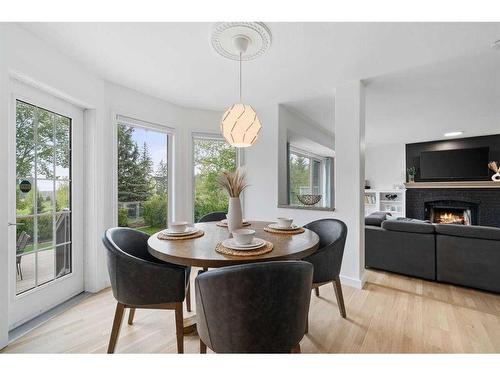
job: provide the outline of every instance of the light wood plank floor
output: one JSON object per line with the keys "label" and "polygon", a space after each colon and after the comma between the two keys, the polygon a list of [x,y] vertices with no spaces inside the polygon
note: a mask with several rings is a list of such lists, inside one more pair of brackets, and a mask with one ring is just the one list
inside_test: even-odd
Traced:
{"label": "light wood plank floor", "polygon": [[[348,319],[344,320],[339,314],[332,285],[321,286],[319,298],[312,294],[311,301],[309,332],[300,343],[304,353],[500,353],[500,295],[421,280],[383,272],[368,271],[367,283],[362,291],[343,286]],[[10,344],[3,352],[8,353],[105,353],[111,327],[115,304],[111,291],[107,289],[86,299],[78,305],[59,315]],[[116,353],[176,353],[174,311],[137,310],[133,327],[127,325],[125,319],[116,349]],[[185,353],[197,353],[199,349],[197,335],[185,336]]]}

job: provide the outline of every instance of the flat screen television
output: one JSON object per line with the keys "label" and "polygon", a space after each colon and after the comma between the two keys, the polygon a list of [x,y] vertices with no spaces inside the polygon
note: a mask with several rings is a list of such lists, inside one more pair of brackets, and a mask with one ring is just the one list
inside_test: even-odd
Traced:
{"label": "flat screen television", "polygon": [[422,152],[420,155],[420,180],[483,180],[488,179],[489,175],[488,165],[489,159],[489,147],[481,147],[479,148],[457,149],[450,150]]}

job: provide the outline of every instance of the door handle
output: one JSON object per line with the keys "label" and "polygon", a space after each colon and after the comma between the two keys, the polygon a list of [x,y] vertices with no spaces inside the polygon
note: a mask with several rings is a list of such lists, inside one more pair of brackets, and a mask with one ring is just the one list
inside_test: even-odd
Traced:
{"label": "door handle", "polygon": [[8,225],[8,226],[12,226],[23,225],[25,224],[21,222],[22,223],[16,223],[18,222],[13,223],[9,222]]}

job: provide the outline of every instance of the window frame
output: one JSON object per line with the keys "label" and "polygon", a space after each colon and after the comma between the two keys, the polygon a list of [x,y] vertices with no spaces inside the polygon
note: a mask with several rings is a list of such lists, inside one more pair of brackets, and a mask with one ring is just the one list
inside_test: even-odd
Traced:
{"label": "window frame", "polygon": [[[325,185],[326,170],[327,166],[326,165],[327,157],[320,156],[311,152],[298,148],[290,144],[287,157],[288,172],[288,176],[290,172],[290,156],[292,153],[299,156],[306,158],[310,160],[309,175],[309,182],[311,190],[311,194],[314,194],[312,190],[313,190],[313,160],[320,163],[319,185],[320,189],[319,195],[320,194],[326,198],[326,183]],[[291,192],[289,186],[288,197],[288,201],[291,205]],[[326,200],[323,200],[324,204],[321,208],[327,208],[326,204]],[[289,181],[290,181],[290,177],[288,177]],[[288,186],[290,183],[288,181]],[[331,196],[329,199],[331,200]]]}
{"label": "window frame", "polygon": [[[13,114],[13,120],[16,122],[18,102],[34,107],[37,126],[34,131],[35,137],[37,143],[38,111],[45,111],[51,114],[52,118],[56,115],[69,119],[69,174],[67,179],[57,179],[56,174],[56,163],[54,159],[53,166],[53,178],[50,179],[46,177],[37,178],[37,158],[35,153],[33,180],[33,207],[35,211],[33,214],[17,215],[17,202],[13,203],[14,207],[15,221],[19,219],[33,219],[46,215],[52,216],[52,245],[39,248],[38,243],[38,224],[34,224],[33,249],[27,253],[23,253],[22,257],[33,254],[35,255],[34,268],[34,286],[18,293],[17,290],[17,277],[13,286],[14,300],[22,299],[25,296],[29,295],[38,291],[42,288],[49,287],[60,280],[65,280],[73,277],[75,273],[75,267],[74,226],[74,204],[73,200],[74,194],[73,176],[74,160],[73,154],[74,120],[72,114],[65,111],[56,104],[54,109],[49,109],[50,103],[35,97],[27,96],[16,93],[12,94]],[[70,262],[70,272],[58,277],[54,275],[54,279],[39,283],[38,270],[38,253],[54,250],[54,263],[56,249],[61,246],[66,246],[70,246],[71,261]],[[57,182],[68,182],[69,186],[69,203],[70,207],[69,211],[70,217],[70,240],[57,244],[56,231],[55,225],[57,214],[63,212],[56,209],[56,190]],[[51,181],[53,186],[52,195],[53,211],[50,213],[38,213],[37,208],[38,180],[45,181]],[[21,178],[27,176],[19,176],[16,168],[14,166],[15,171],[14,176],[16,182]],[[13,151],[17,148],[16,132],[14,131]],[[54,137],[54,156],[55,159],[56,141]],[[53,128],[53,134],[55,137],[55,128]]]}
{"label": "window frame", "polygon": [[175,128],[161,124],[138,119],[133,117],[116,113],[112,113],[113,132],[112,137],[114,146],[113,147],[113,220],[114,226],[118,226],[118,136],[117,138],[118,126],[121,124],[162,133],[167,136],[167,167],[168,171],[167,180],[167,223],[169,223],[174,216],[175,202],[175,196],[174,181],[175,177],[174,164],[174,155],[175,139],[176,135]]}
{"label": "window frame", "polygon": [[[220,134],[216,133],[204,132],[199,132],[193,131],[191,133],[191,137],[190,141],[191,145],[191,158],[190,162],[191,176],[191,184],[192,188],[191,195],[191,221],[195,224],[195,219],[194,215],[195,209],[195,175],[194,171],[195,153],[195,139],[209,140],[213,140],[227,142],[224,137]],[[237,168],[244,166],[244,150],[241,148],[234,147],[236,150],[236,164]],[[240,199],[242,206],[242,211],[244,215],[244,202],[245,192],[243,192]]]}

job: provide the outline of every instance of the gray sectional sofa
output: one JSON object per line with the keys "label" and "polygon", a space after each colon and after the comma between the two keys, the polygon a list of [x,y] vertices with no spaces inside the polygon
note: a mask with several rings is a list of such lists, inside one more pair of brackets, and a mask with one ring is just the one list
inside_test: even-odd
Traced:
{"label": "gray sectional sofa", "polygon": [[367,217],[365,224],[365,264],[367,268],[374,268],[412,276],[470,287],[500,293],[500,228],[476,226],[469,226],[445,224],[432,224],[424,221],[408,219],[402,220],[386,220],[383,214],[377,213],[378,217]]}

